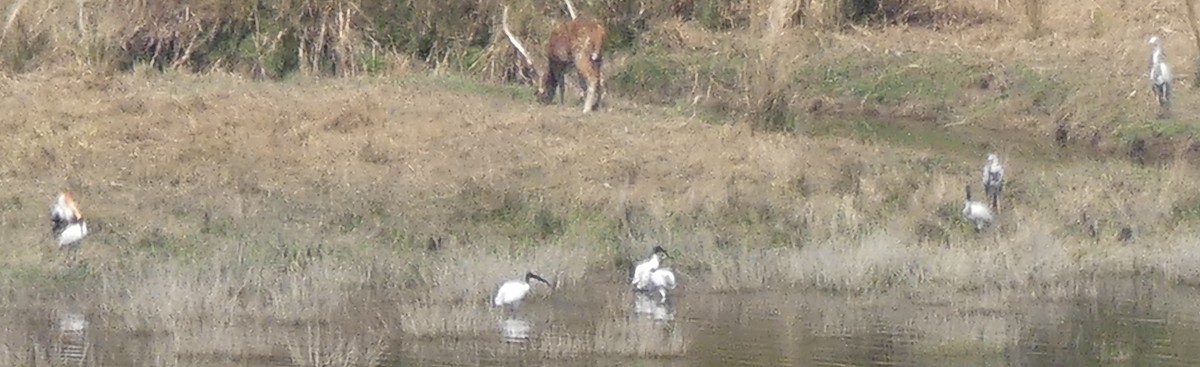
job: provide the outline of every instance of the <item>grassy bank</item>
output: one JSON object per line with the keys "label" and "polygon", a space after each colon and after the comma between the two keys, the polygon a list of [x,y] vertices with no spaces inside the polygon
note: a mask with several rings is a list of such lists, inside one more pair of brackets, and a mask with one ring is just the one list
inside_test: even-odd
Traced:
{"label": "grassy bank", "polygon": [[[664,110],[576,117],[568,111],[504,97],[506,92],[467,92],[445,89],[441,78],[311,80],[263,84],[224,74],[171,74],[84,78],[28,76],[10,80],[5,143],[13,157],[0,168],[13,184],[3,216],[9,236],[5,278],[13,287],[26,281],[91,285],[99,277],[114,285],[137,279],[156,279],[141,285],[182,289],[264,289],[315,282],[337,289],[417,293],[414,302],[475,302],[485,298],[494,282],[534,268],[568,285],[592,273],[620,274],[653,243],[679,249],[675,265],[707,289],[741,289],[788,282],[846,291],[882,291],[903,285],[966,290],[1066,284],[1093,274],[1160,273],[1178,281],[1197,281],[1187,266],[1196,242],[1189,240],[1198,198],[1187,189],[1197,173],[1184,163],[1152,168],[1123,160],[1041,159],[1006,150],[1011,181],[997,230],[976,236],[959,218],[963,186],[977,183],[979,156],[970,149],[939,149],[831,136],[757,134],[746,125],[711,125]],[[76,190],[97,233],[73,262],[45,244],[44,204],[62,186]],[[1133,243],[1116,240],[1123,228],[1135,232]],[[246,296],[229,290],[230,306]],[[197,302],[212,302],[208,295],[195,295]]]}

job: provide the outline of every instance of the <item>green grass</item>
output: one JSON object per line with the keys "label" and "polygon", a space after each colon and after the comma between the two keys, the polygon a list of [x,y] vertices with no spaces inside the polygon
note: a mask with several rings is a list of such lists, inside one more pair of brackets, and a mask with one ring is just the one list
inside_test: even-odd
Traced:
{"label": "green grass", "polygon": [[813,128],[808,132],[815,136],[846,136],[855,137],[862,141],[878,144],[896,145],[950,152],[968,153],[976,149],[948,129],[933,127],[915,126],[911,124],[893,120],[887,120],[861,117],[847,120],[837,119],[820,119],[821,122],[810,123]]}
{"label": "green grass", "polygon": [[452,92],[476,94],[502,97],[509,99],[527,102],[536,102],[533,89],[529,86],[510,84],[497,84],[481,81],[465,74],[454,72],[448,72],[442,75],[414,74],[398,80],[396,84],[403,85],[436,86]]}
{"label": "green grass", "polygon": [[689,83],[685,64],[678,61],[671,57],[658,54],[640,54],[631,57],[624,70],[612,76],[609,85],[621,94],[645,103],[669,105],[682,96],[685,92]]}
{"label": "green grass", "polygon": [[1200,126],[1193,121],[1185,120],[1174,118],[1165,118],[1146,121],[1141,121],[1124,124],[1118,129],[1118,135],[1122,140],[1127,142],[1139,137],[1144,138],[1191,138],[1200,136]]}
{"label": "green grass", "polygon": [[45,288],[64,287],[78,285],[81,273],[68,266],[55,268],[48,267],[43,264],[7,264],[0,268],[0,275],[7,287],[18,288],[28,287],[33,288]]}
{"label": "green grass", "polygon": [[1021,96],[1029,100],[1028,111],[1051,115],[1063,103],[1071,91],[1068,86],[1055,75],[1047,72],[1039,71],[1026,65],[1019,64],[1003,71],[1013,79],[1012,89],[1002,96]]}
{"label": "green grass", "polygon": [[832,60],[824,60],[799,68],[793,76],[797,82],[810,86],[815,92],[836,96],[849,96],[866,99],[875,103],[893,105],[905,102],[934,102],[954,99],[963,93],[965,87],[981,77],[986,70],[983,66],[974,66],[960,56],[932,54],[926,55],[907,54],[902,56],[885,56],[863,52],[848,55]]}
{"label": "green grass", "polygon": [[743,56],[730,52],[716,54],[702,53],[674,52],[662,50],[644,49],[637,54],[631,56],[623,69],[611,76],[609,87],[624,97],[643,103],[663,105],[690,105],[696,94],[713,94],[715,98],[726,104],[731,104],[728,99],[743,92],[742,81],[746,60]]}

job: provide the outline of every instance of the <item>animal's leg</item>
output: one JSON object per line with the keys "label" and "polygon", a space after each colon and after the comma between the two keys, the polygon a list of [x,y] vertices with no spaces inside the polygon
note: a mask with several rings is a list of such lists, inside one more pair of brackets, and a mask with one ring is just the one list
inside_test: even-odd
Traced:
{"label": "animal's leg", "polygon": [[550,60],[550,65],[547,69],[547,73],[543,77],[540,86],[540,90],[543,90],[545,94],[542,97],[542,103],[547,104],[552,104],[554,101],[555,94],[558,94],[560,87],[564,80],[563,79],[565,68],[563,64]]}
{"label": "animal's leg", "polygon": [[597,111],[602,106],[606,96],[607,91],[607,87],[606,80],[601,70],[601,61],[594,61],[594,68],[597,74],[598,86],[598,90],[594,107]]}
{"label": "animal's leg", "polygon": [[576,72],[574,76],[573,81],[575,85],[578,89],[578,95],[580,99],[586,98],[587,83],[586,79],[582,73]]}
{"label": "animal's leg", "polygon": [[602,71],[602,66],[603,60],[601,59],[599,54],[593,54],[589,56],[589,61],[596,77],[598,89],[595,102],[593,109],[598,110],[603,103],[607,92],[607,87],[606,80]]}
{"label": "animal's leg", "polygon": [[576,59],[576,63],[579,73],[586,79],[587,87],[585,101],[583,109],[583,113],[587,113],[595,109],[597,102],[597,91],[601,81],[599,71],[597,64],[590,59],[591,55],[583,52],[578,52]]}
{"label": "animal's leg", "polygon": [[582,112],[585,113],[592,111],[596,101],[595,94],[596,96],[596,88],[589,84],[588,88],[583,109]]}
{"label": "animal's leg", "polygon": [[565,79],[565,75],[559,79],[563,82],[561,82],[555,87],[559,97],[559,105],[565,104],[565,98],[566,90],[565,83],[566,85]]}
{"label": "animal's leg", "polygon": [[1169,84],[1164,84],[1163,87],[1163,95],[1162,104],[1169,107],[1171,95],[1171,85]]}

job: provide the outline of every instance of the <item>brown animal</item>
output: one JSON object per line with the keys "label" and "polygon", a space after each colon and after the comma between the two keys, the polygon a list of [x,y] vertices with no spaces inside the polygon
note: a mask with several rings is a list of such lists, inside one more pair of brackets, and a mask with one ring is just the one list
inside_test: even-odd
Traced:
{"label": "brown animal", "polygon": [[567,0],[567,4],[573,19],[560,25],[552,32],[546,48],[546,63],[542,65],[535,65],[533,59],[520,41],[513,35],[507,23],[508,6],[504,7],[502,19],[503,30],[509,40],[518,51],[523,59],[534,71],[539,101],[545,104],[551,103],[560,88],[566,88],[564,75],[568,68],[575,67],[585,81],[586,91],[583,113],[587,113],[596,109],[604,93],[605,83],[601,68],[603,60],[603,45],[607,32],[604,25],[593,19],[582,19],[576,18],[573,5]]}

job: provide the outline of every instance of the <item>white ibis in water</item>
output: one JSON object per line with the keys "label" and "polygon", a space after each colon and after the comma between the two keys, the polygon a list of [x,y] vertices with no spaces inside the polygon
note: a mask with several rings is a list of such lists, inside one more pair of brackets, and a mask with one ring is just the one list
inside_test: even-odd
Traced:
{"label": "white ibis in water", "polygon": [[499,288],[493,300],[494,306],[502,306],[510,310],[514,310],[519,307],[522,301],[529,292],[531,288],[530,280],[535,279],[544,283],[548,286],[552,286],[550,282],[532,272],[527,272],[522,279],[510,280],[503,283]]}

